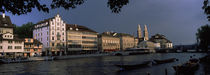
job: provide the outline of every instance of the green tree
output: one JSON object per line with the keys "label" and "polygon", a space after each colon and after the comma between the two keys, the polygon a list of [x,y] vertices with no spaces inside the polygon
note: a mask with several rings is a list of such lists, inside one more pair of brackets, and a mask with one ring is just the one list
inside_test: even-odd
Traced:
{"label": "green tree", "polygon": [[210,26],[208,25],[203,25],[205,26],[201,26],[198,30],[196,34],[198,43],[199,44],[199,48],[205,51],[207,51],[209,46],[210,46],[210,38],[209,40],[210,36],[209,34],[210,32]]}
{"label": "green tree", "polygon": [[17,34],[19,38],[32,38],[33,36],[33,25],[35,25],[31,22],[27,22],[29,23],[24,24],[21,26],[15,26],[14,30],[14,34]]}
{"label": "green tree", "polygon": [[[76,8],[77,5],[79,5],[83,4],[86,0],[48,0],[51,1],[51,4],[46,4],[43,2],[41,2],[46,0],[43,0],[15,0],[0,0],[0,12],[7,12],[11,13],[15,15],[28,14],[26,13],[33,11],[31,10],[35,8],[39,10],[39,11],[48,12],[49,12],[49,9],[53,9],[63,7],[65,9],[72,9]],[[107,5],[111,10],[114,13],[118,13],[122,10],[121,9],[123,6],[128,4],[129,2],[129,0],[108,0]]]}

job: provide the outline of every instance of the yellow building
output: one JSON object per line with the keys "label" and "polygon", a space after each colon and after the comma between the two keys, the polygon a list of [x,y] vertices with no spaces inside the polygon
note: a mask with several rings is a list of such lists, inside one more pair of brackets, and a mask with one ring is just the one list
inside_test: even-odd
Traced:
{"label": "yellow building", "polygon": [[120,33],[116,33],[116,36],[120,38],[120,50],[125,50],[130,48],[134,48],[135,44],[135,41],[134,36],[130,35],[131,34]]}
{"label": "yellow building", "polygon": [[103,33],[98,36],[99,44],[98,43],[99,50],[103,51],[101,52],[106,52],[119,51],[120,49],[120,38],[116,37],[116,34],[115,33],[105,32]]}
{"label": "yellow building", "polygon": [[42,54],[42,43],[35,39],[31,38],[25,38],[24,45],[24,55],[25,57],[30,56],[28,57],[33,56],[41,56]]}
{"label": "yellow building", "polygon": [[73,24],[65,24],[67,25],[66,29],[67,27],[67,54],[79,54],[94,53],[98,51],[98,47],[97,44],[98,46],[97,42],[98,44],[97,35],[98,33],[95,31],[88,28],[84,26]]}

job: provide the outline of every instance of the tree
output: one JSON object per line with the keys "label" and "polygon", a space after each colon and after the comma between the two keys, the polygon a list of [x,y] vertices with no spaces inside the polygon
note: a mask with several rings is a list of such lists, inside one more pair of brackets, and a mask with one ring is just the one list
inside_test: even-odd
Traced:
{"label": "tree", "polygon": [[210,22],[210,11],[209,0],[204,0],[203,5],[202,9],[203,8],[204,9],[204,13],[207,14],[207,18]]}
{"label": "tree", "polygon": [[209,40],[210,36],[209,34],[210,32],[210,26],[209,25],[206,25],[202,26],[199,28],[197,33],[196,34],[199,46],[199,48],[205,51],[207,51],[209,46],[210,46],[210,38]]}
{"label": "tree", "polygon": [[33,25],[35,25],[31,22],[27,22],[29,23],[24,24],[21,26],[15,26],[14,30],[14,34],[17,34],[19,38],[32,38],[33,36]]}
{"label": "tree", "polygon": [[[38,0],[0,0],[0,12],[7,12],[11,13],[15,15],[28,14],[26,13],[33,11],[31,10],[35,8],[38,9],[40,11],[47,12],[48,14],[49,10],[49,9],[53,9],[63,7],[65,9],[72,9],[77,8],[75,7],[82,4],[87,0],[50,0],[52,1],[50,5],[49,4],[39,3],[42,1]],[[110,8],[113,13],[118,13],[122,10],[121,9],[123,6],[128,4],[129,2],[129,0],[108,0],[107,4],[109,8]]]}

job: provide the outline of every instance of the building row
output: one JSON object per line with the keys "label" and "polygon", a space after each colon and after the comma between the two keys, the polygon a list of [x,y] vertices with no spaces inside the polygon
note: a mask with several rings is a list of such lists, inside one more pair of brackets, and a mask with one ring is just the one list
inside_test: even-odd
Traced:
{"label": "building row", "polygon": [[58,14],[52,18],[46,19],[35,24],[33,30],[33,38],[31,38],[19,39],[18,36],[13,33],[14,26],[13,26],[9,16],[5,16],[5,14],[1,15],[0,16],[0,51],[2,55],[6,55],[25,56],[30,56],[51,55],[61,55],[66,54],[70,55],[73,54],[89,54],[99,52],[105,52],[122,51],[126,50],[130,48],[148,48],[152,47],[152,49],[163,48],[172,48],[172,45],[173,46],[171,41],[167,40],[165,36],[160,34],[155,35],[150,38],[149,37],[146,25],[145,24],[144,33],[144,38],[142,35],[140,25],[138,26],[137,37],[133,36],[135,35],[125,34],[127,33],[107,32],[99,33],[87,27],[81,25],[73,24],[68,24],[64,21],[62,19],[60,15]]}

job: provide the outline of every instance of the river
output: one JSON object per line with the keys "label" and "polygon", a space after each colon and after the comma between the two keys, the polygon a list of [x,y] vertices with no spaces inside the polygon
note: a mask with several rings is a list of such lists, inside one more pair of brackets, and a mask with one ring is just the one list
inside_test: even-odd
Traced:
{"label": "river", "polygon": [[[132,55],[133,56],[107,56],[95,57],[81,58],[77,58],[65,60],[47,61],[42,61],[32,62],[22,63],[4,64],[0,64],[0,75],[147,75],[147,73],[150,73],[152,75],[164,75],[165,73],[165,69],[169,70],[168,71],[168,75],[173,75],[176,73],[175,72],[171,66],[180,64],[186,62],[189,58],[190,60],[190,56],[193,56],[193,58],[197,58],[202,57],[206,54],[202,53],[165,53],[159,54],[161,53],[156,53],[154,54]],[[127,64],[135,64],[140,63],[144,61],[156,59],[165,59],[167,58],[175,58],[179,59],[179,61],[158,65],[151,66],[149,67],[126,71],[119,71],[119,68],[114,66],[114,64],[122,64],[120,63]],[[200,68],[196,73],[196,75],[199,75],[204,74],[202,70],[202,68]]]}

